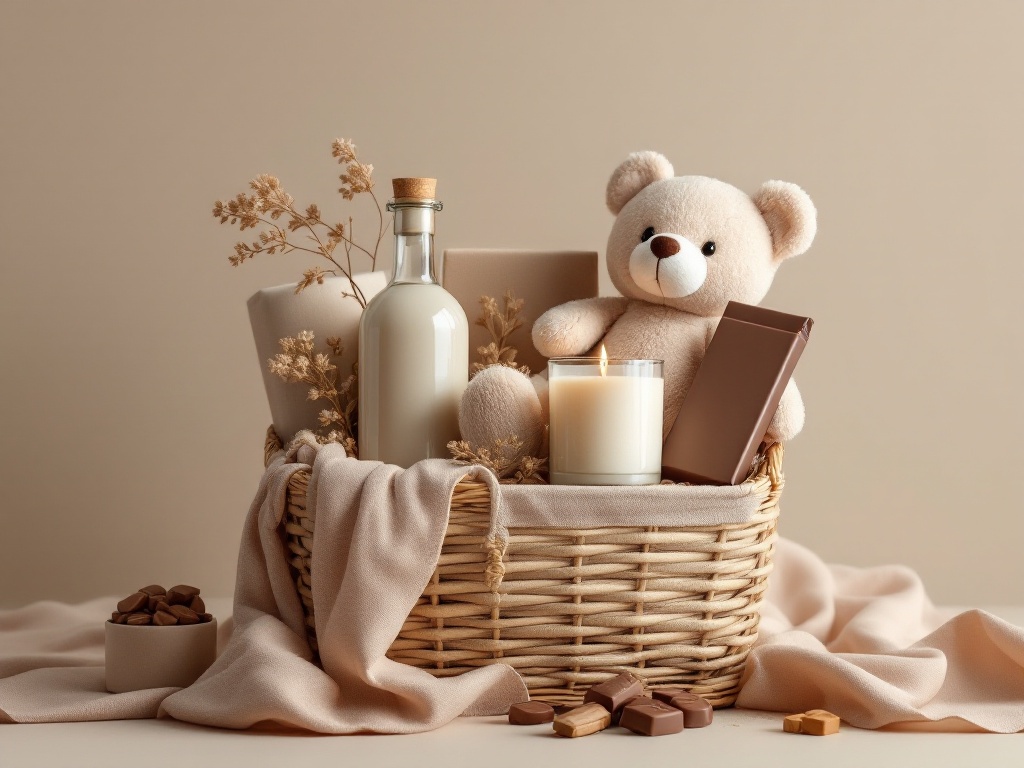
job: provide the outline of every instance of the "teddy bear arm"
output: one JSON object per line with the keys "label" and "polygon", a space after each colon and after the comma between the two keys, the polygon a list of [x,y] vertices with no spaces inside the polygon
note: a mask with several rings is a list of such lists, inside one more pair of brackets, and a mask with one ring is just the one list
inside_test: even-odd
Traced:
{"label": "teddy bear arm", "polygon": [[547,357],[580,355],[590,350],[603,337],[614,322],[626,311],[628,299],[621,297],[600,297],[573,301],[551,308],[537,319],[532,331],[532,339],[537,351]]}
{"label": "teddy bear arm", "polygon": [[805,411],[803,401],[795,381],[791,378],[784,391],[778,408],[768,428],[766,435],[767,440],[777,442],[787,442],[797,435],[803,428],[805,417]]}

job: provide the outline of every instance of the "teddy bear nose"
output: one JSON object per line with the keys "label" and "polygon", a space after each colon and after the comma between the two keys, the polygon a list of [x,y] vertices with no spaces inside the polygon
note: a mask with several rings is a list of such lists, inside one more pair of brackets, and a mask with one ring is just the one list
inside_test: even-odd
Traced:
{"label": "teddy bear nose", "polygon": [[665,236],[656,236],[651,241],[651,249],[653,254],[659,259],[667,258],[676,254],[680,251],[680,244],[673,238]]}

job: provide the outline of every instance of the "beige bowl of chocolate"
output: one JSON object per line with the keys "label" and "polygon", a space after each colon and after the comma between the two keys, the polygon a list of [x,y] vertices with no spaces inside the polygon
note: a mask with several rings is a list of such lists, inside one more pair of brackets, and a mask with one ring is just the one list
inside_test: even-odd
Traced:
{"label": "beige bowl of chocolate", "polygon": [[118,624],[111,621],[106,622],[105,648],[106,668],[106,688],[111,694],[160,687],[187,687],[197,680],[215,660],[217,641],[217,623],[214,619],[208,622],[186,625],[163,626]]}

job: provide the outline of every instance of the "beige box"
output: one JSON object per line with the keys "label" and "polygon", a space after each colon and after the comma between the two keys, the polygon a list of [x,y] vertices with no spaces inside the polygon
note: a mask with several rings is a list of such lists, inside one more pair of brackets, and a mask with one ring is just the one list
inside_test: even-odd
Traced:
{"label": "beige box", "polygon": [[461,303],[470,322],[470,363],[478,359],[477,348],[490,342],[486,329],[474,323],[481,314],[479,296],[486,295],[501,299],[508,290],[526,302],[520,316],[524,324],[511,336],[510,343],[518,349],[517,361],[528,366],[532,374],[546,370],[547,359],[534,349],[531,337],[532,326],[539,316],[552,307],[573,300],[596,297],[598,293],[598,253],[591,251],[546,251],[491,249],[446,249],[443,255],[443,287]]}
{"label": "beige box", "polygon": [[197,680],[215,660],[217,648],[217,620],[189,625],[160,626],[148,625],[141,626],[116,624],[109,621],[105,623],[105,682],[107,690],[112,693],[167,687],[187,687]]}

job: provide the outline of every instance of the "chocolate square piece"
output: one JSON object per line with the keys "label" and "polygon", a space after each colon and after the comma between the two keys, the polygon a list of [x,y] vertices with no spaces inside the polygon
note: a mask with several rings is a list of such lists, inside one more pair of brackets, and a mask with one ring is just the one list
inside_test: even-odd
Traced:
{"label": "chocolate square piece", "polygon": [[611,721],[611,714],[601,705],[594,703],[588,703],[567,712],[556,716],[553,723],[553,729],[558,735],[573,738],[589,735],[603,730],[609,726]]}
{"label": "chocolate square piece", "polygon": [[836,734],[839,730],[840,724],[840,718],[833,714],[824,710],[811,710],[804,714],[801,724],[801,729],[804,734],[820,736]]}
{"label": "chocolate square piece", "polygon": [[653,698],[667,704],[674,698],[678,696],[691,696],[697,698],[694,694],[689,693],[686,689],[679,687],[671,687],[654,690],[651,693]]}
{"label": "chocolate square piece", "polygon": [[684,724],[687,729],[705,727],[711,724],[713,717],[713,709],[710,703],[701,697],[685,692],[670,699],[669,705],[681,711],[684,716]]}
{"label": "chocolate square piece", "polygon": [[614,715],[629,700],[643,693],[643,683],[628,672],[624,672],[616,677],[591,687],[584,696],[584,703],[592,702],[599,704]]}
{"label": "chocolate square piece", "polygon": [[656,736],[678,733],[684,730],[685,723],[684,714],[681,710],[657,700],[652,699],[644,701],[636,700],[632,701],[623,708],[620,721],[621,726],[641,735]]}
{"label": "chocolate square piece", "polygon": [[622,707],[613,712],[611,722],[613,726],[619,725],[622,713],[625,707],[634,702],[649,702],[652,700],[650,696],[644,694],[635,696],[625,701]]}
{"label": "chocolate square piece", "polygon": [[802,722],[804,718],[804,714],[794,714],[786,717],[783,722],[783,731],[789,733],[802,733]]}
{"label": "chocolate square piece", "polygon": [[554,720],[554,709],[546,703],[535,701],[530,701],[511,705],[508,715],[509,723],[516,725],[531,725],[547,723]]}

